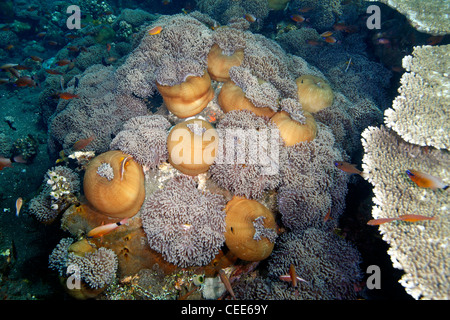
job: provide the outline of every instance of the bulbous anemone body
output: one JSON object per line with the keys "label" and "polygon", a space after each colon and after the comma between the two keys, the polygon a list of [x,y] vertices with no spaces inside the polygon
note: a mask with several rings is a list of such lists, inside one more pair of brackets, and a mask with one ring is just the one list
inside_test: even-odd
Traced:
{"label": "bulbous anemone body", "polygon": [[284,111],[278,111],[271,119],[277,126],[280,132],[280,134],[286,146],[292,146],[300,142],[308,141],[312,141],[316,137],[317,133],[317,125],[315,120],[311,113],[303,111],[303,113],[306,119],[306,123],[302,124],[292,119],[288,113]]}
{"label": "bulbous anemone body", "polygon": [[[139,210],[145,198],[145,190],[144,183],[145,179],[142,167],[132,159],[128,158],[128,155],[120,151],[108,151],[91,160],[86,170],[84,178],[83,187],[86,198],[93,207],[105,215],[117,218],[122,218],[134,216]],[[123,174],[120,173],[122,165],[124,165]],[[104,171],[109,173],[103,173],[102,168],[107,168]]]}
{"label": "bulbous anemone body", "polygon": [[245,97],[244,91],[232,81],[227,81],[229,82],[224,83],[218,96],[218,103],[223,111],[227,113],[233,110],[250,110],[255,114],[259,116],[263,116],[270,117],[274,115],[275,111],[267,107],[256,107],[249,99]]}
{"label": "bulbous anemone body", "polygon": [[184,82],[173,86],[167,86],[156,83],[157,88],[162,97],[167,108],[170,111],[179,118],[185,118],[193,116],[201,112],[214,97],[214,91],[211,85],[211,79],[207,71],[202,77],[196,76],[188,76]]}
{"label": "bulbous anemone body", "polygon": [[304,75],[296,79],[298,97],[304,111],[314,113],[326,108],[332,105],[334,99],[334,95],[332,90],[329,84],[323,79],[319,77],[311,75]]}
{"label": "bulbous anemone body", "polygon": [[173,127],[168,136],[167,141],[167,147],[169,155],[169,163],[181,172],[187,175],[194,176],[207,171],[215,159],[218,142],[218,135],[216,131],[210,123],[201,119],[192,119],[179,123]]}
{"label": "bulbous anemone body", "polygon": [[225,55],[219,45],[214,44],[211,49],[208,55],[208,72],[212,79],[216,81],[223,82],[230,81],[229,69],[234,66],[239,66],[242,62],[244,58],[244,50],[242,49],[237,50],[231,55]]}
{"label": "bulbous anemone body", "polygon": [[225,222],[226,222],[225,242],[230,251],[239,258],[246,261],[258,261],[266,259],[272,252],[274,245],[274,241],[265,236],[258,237],[257,231],[255,227],[255,223],[257,219],[262,219],[263,223],[263,228],[276,237],[276,225],[273,213],[263,205],[257,201],[235,196],[227,204],[225,208],[226,214]]}

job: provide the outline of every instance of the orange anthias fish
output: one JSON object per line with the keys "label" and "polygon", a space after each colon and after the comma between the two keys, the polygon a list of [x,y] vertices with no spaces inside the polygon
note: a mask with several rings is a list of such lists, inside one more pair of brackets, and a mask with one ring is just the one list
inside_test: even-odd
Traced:
{"label": "orange anthias fish", "polygon": [[88,238],[98,238],[103,236],[107,234],[115,229],[121,225],[125,224],[128,222],[128,218],[126,218],[118,222],[112,223],[111,223],[104,225],[99,226],[89,231],[87,235]]}
{"label": "orange anthias fish", "polygon": [[439,218],[434,216],[432,217],[425,216],[421,215],[411,214],[405,214],[407,215],[402,215],[398,217],[388,218],[382,218],[369,220],[367,223],[369,225],[379,225],[397,220],[399,220],[409,222],[416,222],[421,221],[434,220],[435,222]]}
{"label": "orange anthias fish", "polygon": [[291,15],[290,17],[293,21],[297,22],[301,22],[300,23],[305,21],[306,20],[302,15],[294,14],[295,15]]}
{"label": "orange anthias fish", "polygon": [[79,98],[79,96],[78,95],[67,92],[63,92],[58,94],[58,97],[65,100],[71,100],[69,99]]}
{"label": "orange anthias fish", "polygon": [[57,67],[58,66],[64,66],[70,64],[72,61],[68,59],[63,59],[56,62]]}
{"label": "orange anthias fish", "polygon": [[341,170],[350,174],[358,174],[364,177],[363,172],[357,169],[356,166],[357,165],[352,164],[342,161],[335,161],[334,163],[337,168]]}
{"label": "orange anthias fish", "polygon": [[111,44],[109,43],[107,43],[106,46],[107,52],[110,52],[111,48]]}
{"label": "orange anthias fish", "polygon": [[279,279],[283,281],[292,282],[292,285],[294,288],[297,287],[298,283],[298,281],[302,281],[309,284],[309,282],[297,276],[294,265],[292,264],[291,263],[289,270],[289,274],[279,276]]}
{"label": "orange anthias fish", "polygon": [[243,18],[252,23],[256,21],[258,19],[252,14],[246,13],[248,14],[246,14],[242,17],[245,17]]}
{"label": "orange anthias fish", "polygon": [[224,271],[221,268],[218,272],[221,280],[227,290],[234,299],[236,299],[235,295],[230,282]]}
{"label": "orange anthias fish", "polygon": [[397,218],[381,218],[377,219],[372,219],[367,222],[368,225],[379,225],[390,222],[397,220]]}
{"label": "orange anthias fish", "polygon": [[49,69],[45,69],[46,72],[53,75],[63,75],[64,73],[54,70]]}
{"label": "orange anthias fish", "polygon": [[327,37],[325,37],[324,40],[325,42],[330,43],[336,43],[337,41],[337,39],[331,36]]}
{"label": "orange anthias fish", "polygon": [[410,179],[418,186],[424,188],[429,188],[433,190],[439,189],[443,189],[444,190],[448,189],[449,185],[444,183],[441,178],[436,177],[429,174],[414,170],[409,169],[411,170],[406,170],[406,172]]}
{"label": "orange anthias fish", "polygon": [[1,170],[6,167],[12,167],[12,161],[10,159],[0,156],[0,170]]}
{"label": "orange anthias fish", "polygon": [[23,201],[22,197],[19,197],[16,201],[16,215],[18,218],[22,205],[23,205]]}
{"label": "orange anthias fish", "polygon": [[162,27],[161,26],[157,26],[149,30],[149,34],[151,35],[155,35],[159,34],[162,30]]}
{"label": "orange anthias fish", "polygon": [[85,148],[88,145],[94,140],[95,136],[93,134],[91,137],[83,139],[78,140],[72,147],[73,150],[78,151]]}
{"label": "orange anthias fish", "polygon": [[35,81],[31,78],[27,76],[23,76],[19,78],[18,78],[16,82],[15,83],[16,86],[21,87],[36,87],[37,85]]}
{"label": "orange anthias fish", "polygon": [[334,33],[331,31],[328,31],[324,32],[321,34],[319,35],[322,37],[329,37]]}

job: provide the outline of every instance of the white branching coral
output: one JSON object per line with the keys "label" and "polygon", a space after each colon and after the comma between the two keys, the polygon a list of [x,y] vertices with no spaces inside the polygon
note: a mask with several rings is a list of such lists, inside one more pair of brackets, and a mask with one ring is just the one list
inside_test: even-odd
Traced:
{"label": "white branching coral", "polygon": [[450,195],[447,191],[426,189],[419,187],[409,179],[405,171],[411,169],[421,171],[443,179],[446,183],[450,182],[450,155],[445,151],[415,146],[404,141],[394,132],[384,127],[379,128],[369,127],[362,134],[362,141],[365,152],[363,160],[363,169],[367,174],[369,182],[373,183],[375,196],[372,214],[374,218],[388,218],[408,214],[418,214],[431,217],[436,216],[438,221],[423,221],[415,223],[399,221],[382,224],[379,227],[385,241],[391,245],[388,251],[395,268],[404,269],[405,273],[400,282],[408,293],[416,299],[450,299],[450,271],[449,267],[450,245],[450,220],[449,216],[450,200]]}
{"label": "white branching coral", "polygon": [[404,73],[401,79],[400,95],[393,102],[393,108],[385,111],[385,124],[394,130],[406,141],[422,146],[432,146],[441,149],[450,149],[450,85],[449,81],[450,59],[450,45],[442,46],[429,46],[415,47],[412,56],[406,56],[403,60],[403,66],[408,72]]}

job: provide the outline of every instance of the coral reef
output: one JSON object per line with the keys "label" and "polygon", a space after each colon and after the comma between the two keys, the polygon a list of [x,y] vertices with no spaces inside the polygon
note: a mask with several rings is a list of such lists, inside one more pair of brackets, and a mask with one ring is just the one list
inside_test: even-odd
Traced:
{"label": "coral reef", "polygon": [[[225,4],[231,9],[220,18],[231,24],[219,28],[215,20],[198,12],[156,17],[134,10],[124,13],[113,23],[104,17],[105,29],[122,32],[128,46],[111,45],[107,52],[134,50],[114,66],[88,65],[99,62],[86,57],[73,73],[85,71],[67,82],[67,91],[79,97],[59,101],[49,122],[49,147],[54,153],[62,149],[78,161],[78,170],[86,170],[83,183],[84,197],[64,211],[60,227],[79,241],[73,244],[62,243],[51,257],[51,268],[65,271],[69,259],[86,271],[95,264],[104,266],[105,275],[94,268],[91,279],[85,272],[81,277],[85,286],[77,297],[167,299],[193,297],[216,298],[224,292],[223,275],[227,275],[236,289],[247,285],[253,289],[238,297],[252,296],[258,290],[245,282],[254,272],[258,275],[253,284],[263,290],[260,297],[351,299],[356,297],[352,284],[360,280],[357,251],[333,233],[345,206],[348,176],[333,165],[335,160],[349,160],[344,150],[351,150],[357,142],[349,138],[370,121],[369,112],[379,115],[376,106],[364,97],[351,101],[317,68],[307,63],[303,58],[289,54],[273,40],[247,30],[256,30],[268,12],[268,1],[217,1],[208,9],[221,11]],[[333,97],[322,110],[304,111],[295,79],[314,75],[330,85]],[[294,264],[300,277],[305,277],[312,289],[300,295],[278,277],[288,272],[289,264]],[[173,158],[181,153],[195,156],[212,150],[214,163],[201,163],[201,169],[177,165]],[[106,50],[90,35],[85,36],[90,51],[104,56]],[[214,149],[208,149],[211,139],[195,146],[195,139],[204,137],[208,131],[214,132]],[[170,139],[179,127],[190,135],[182,142]],[[92,230],[105,224],[111,231],[93,238]],[[47,96],[58,89],[56,78],[48,81]],[[98,252],[111,258],[109,266],[97,261]],[[256,23],[241,19],[246,12],[257,16]],[[225,108],[224,97],[232,100],[230,109]],[[244,110],[232,110],[236,105],[249,107]],[[193,281],[204,275],[204,284]],[[160,33],[148,32],[155,27],[160,27]],[[135,37],[128,37],[129,31],[138,31]],[[146,106],[155,103],[150,112]],[[59,161],[66,161],[63,153]],[[61,55],[72,55],[61,50]],[[191,150],[183,145],[189,142]],[[331,270],[328,279],[325,270]],[[100,155],[92,159],[93,152]]]}
{"label": "coral reef", "polygon": [[379,226],[383,238],[390,246],[388,252],[395,267],[404,270],[405,274],[400,281],[406,291],[415,298],[430,299],[449,299],[448,267],[446,263],[448,259],[448,235],[450,231],[450,224],[448,213],[449,193],[445,191],[420,188],[409,179],[405,171],[411,169],[423,171],[441,178],[446,182],[450,182],[450,158],[448,152],[424,147],[415,146],[406,142],[394,132],[384,127],[379,128],[369,127],[362,133],[362,140],[364,148],[363,169],[367,174],[369,182],[373,183],[375,196],[372,214],[375,219],[396,217],[406,214],[415,214],[438,217],[438,221],[426,221],[413,224],[406,222],[397,222],[387,223]]}
{"label": "coral reef", "polygon": [[192,266],[201,266],[209,263],[219,251],[225,240],[224,234],[225,228],[225,199],[220,195],[202,191],[197,188],[196,183],[191,177],[179,176],[173,179],[161,190],[155,192],[145,201],[141,210],[142,225],[147,236],[150,247],[163,254],[164,259],[181,267]]}
{"label": "coral reef", "polygon": [[450,44],[440,46],[429,46],[415,47],[412,56],[406,56],[403,60],[403,66],[406,70],[400,81],[402,85],[399,89],[400,95],[395,98],[391,109],[385,110],[385,122],[387,127],[391,128],[401,136],[405,141],[422,146],[430,146],[441,149],[450,149],[450,114],[448,108],[450,104],[450,95],[448,89],[448,72],[450,65]]}
{"label": "coral reef", "polygon": [[[448,21],[448,13],[450,9],[450,4],[444,0],[430,0],[425,2],[418,0],[380,0],[384,3],[399,11],[401,13],[407,16],[411,23],[417,30],[434,35],[445,35],[450,33],[450,27]],[[372,2],[377,0],[368,0]]]}

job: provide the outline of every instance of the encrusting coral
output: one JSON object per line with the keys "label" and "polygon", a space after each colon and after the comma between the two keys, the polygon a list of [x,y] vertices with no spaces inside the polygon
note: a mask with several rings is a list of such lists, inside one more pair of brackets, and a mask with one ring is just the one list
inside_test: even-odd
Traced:
{"label": "encrusting coral", "polygon": [[113,150],[99,155],[90,161],[84,176],[83,187],[86,198],[91,205],[99,211],[109,216],[119,218],[131,217],[138,212],[145,198],[144,175],[142,167],[128,155],[120,151]]}

